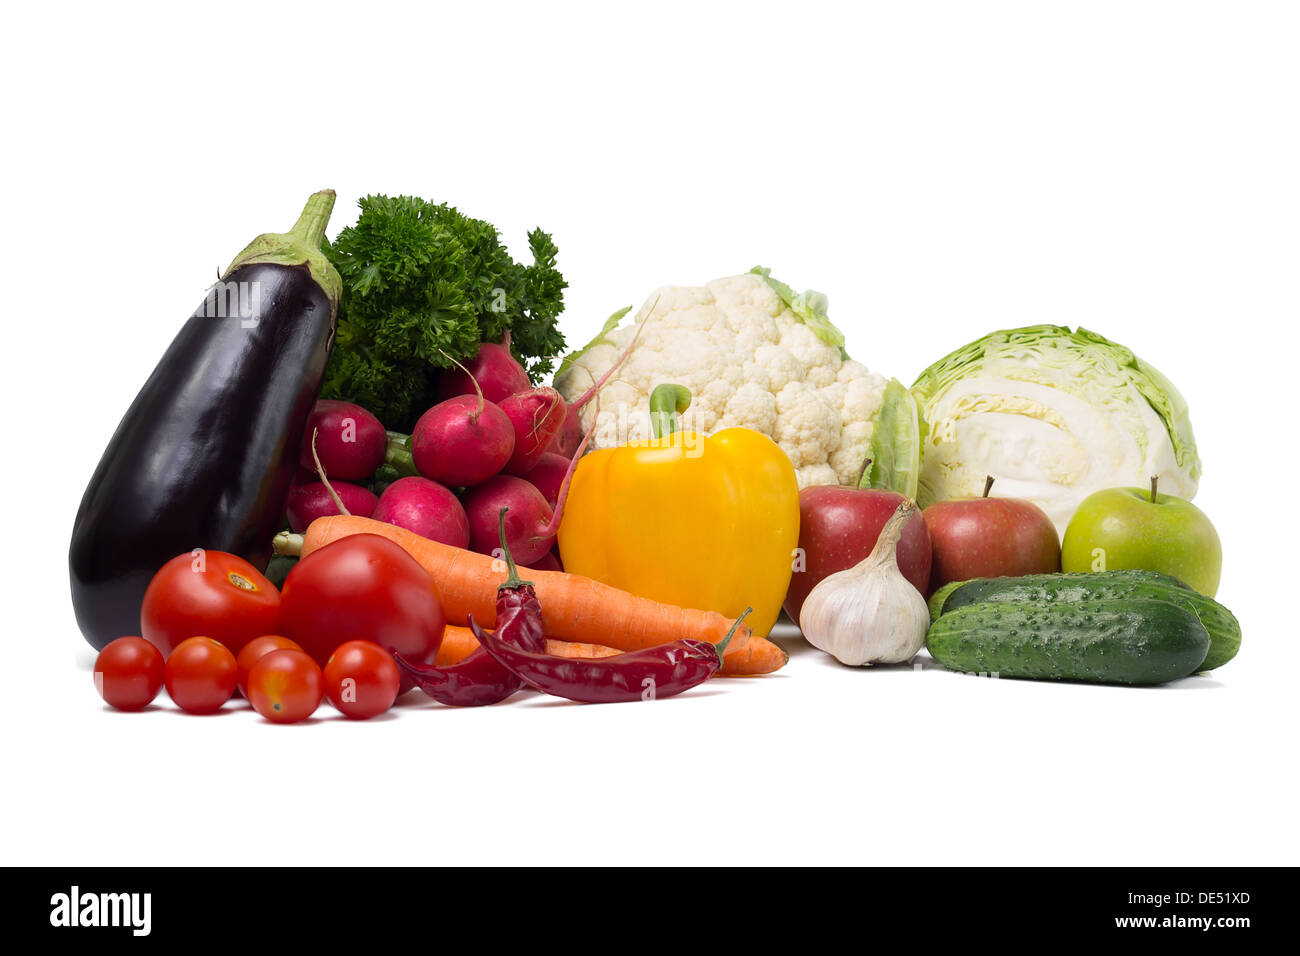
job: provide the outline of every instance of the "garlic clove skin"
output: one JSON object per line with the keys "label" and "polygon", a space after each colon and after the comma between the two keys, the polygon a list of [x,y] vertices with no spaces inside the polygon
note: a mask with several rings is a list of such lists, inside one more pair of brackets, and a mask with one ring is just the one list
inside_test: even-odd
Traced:
{"label": "garlic clove skin", "polygon": [[926,601],[897,568],[896,546],[903,527],[917,511],[914,501],[904,501],[883,529],[871,554],[855,567],[828,576],[811,591],[801,610],[799,624],[807,641],[849,666],[865,666],[876,663],[903,663],[911,660],[923,646],[930,619]]}

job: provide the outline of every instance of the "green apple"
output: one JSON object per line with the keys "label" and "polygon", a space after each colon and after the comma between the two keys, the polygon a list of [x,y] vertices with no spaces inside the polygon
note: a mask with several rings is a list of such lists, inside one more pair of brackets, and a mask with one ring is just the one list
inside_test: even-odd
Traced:
{"label": "green apple", "polygon": [[1150,570],[1172,575],[1197,591],[1213,598],[1220,580],[1222,557],[1220,540],[1211,522],[1202,511],[1186,500],[1158,493],[1154,477],[1150,489],[1118,488],[1096,492],[1083,501],[1069,523],[1063,539],[1061,565],[1065,572],[1093,572],[1124,569]]}

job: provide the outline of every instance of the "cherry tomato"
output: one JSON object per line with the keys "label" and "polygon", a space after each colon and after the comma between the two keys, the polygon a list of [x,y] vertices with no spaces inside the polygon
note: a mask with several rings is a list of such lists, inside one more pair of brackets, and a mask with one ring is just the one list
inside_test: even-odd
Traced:
{"label": "cherry tomato", "polygon": [[355,719],[366,719],[384,713],[391,707],[399,692],[401,675],[392,655],[378,645],[369,641],[356,640],[346,642],[335,649],[324,670],[325,691],[330,701],[345,716]]}
{"label": "cherry tomato", "polygon": [[281,631],[295,641],[323,667],[338,646],[350,640],[368,640],[413,662],[432,663],[439,647],[446,620],[429,574],[400,546],[378,535],[362,534],[339,539],[302,558],[289,573],[282,592]]}
{"label": "cherry tomato", "polygon": [[112,707],[126,711],[140,710],[154,700],[164,683],[164,660],[161,651],[139,636],[128,636],[116,639],[103,648],[97,657],[94,668],[95,684],[102,698]]}
{"label": "cherry tomato", "polygon": [[260,658],[273,651],[283,649],[302,650],[298,644],[286,637],[278,635],[263,635],[249,641],[237,655],[237,687],[246,698],[248,694],[247,683],[249,674],[253,666]]}
{"label": "cherry tomato", "polygon": [[223,644],[235,655],[254,637],[278,632],[280,596],[272,584],[252,565],[238,556],[218,551],[202,551],[183,554],[166,563],[153,577],[144,596],[141,613],[142,636],[168,655],[183,641],[196,635],[204,635]]}
{"label": "cherry tomato", "polygon": [[249,700],[253,708],[267,720],[278,723],[293,723],[311,716],[320,704],[324,688],[321,670],[314,660],[300,649],[281,649],[265,654],[252,666],[247,683]]}
{"label": "cherry tomato", "polygon": [[237,680],[237,666],[235,657],[224,645],[208,637],[198,636],[182,641],[167,658],[164,670],[165,683],[169,694],[178,707],[190,714],[208,714],[216,712],[232,696]]}

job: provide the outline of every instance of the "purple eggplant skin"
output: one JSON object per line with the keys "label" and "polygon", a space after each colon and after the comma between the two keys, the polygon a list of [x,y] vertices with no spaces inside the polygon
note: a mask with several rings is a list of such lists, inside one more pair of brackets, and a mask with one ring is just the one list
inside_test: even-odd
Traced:
{"label": "purple eggplant skin", "polygon": [[222,282],[258,284],[256,320],[231,309],[213,308],[210,297],[187,320],[122,419],[86,489],[74,523],[69,554],[72,598],[78,624],[87,641],[98,650],[119,636],[140,634],[141,600],[154,573],[172,557],[197,549],[233,552],[263,570],[270,558],[272,537],[282,527],[287,496],[298,463],[306,424],[322,382],[337,319],[337,291],[319,281],[319,268],[263,260],[240,266],[238,259]]}

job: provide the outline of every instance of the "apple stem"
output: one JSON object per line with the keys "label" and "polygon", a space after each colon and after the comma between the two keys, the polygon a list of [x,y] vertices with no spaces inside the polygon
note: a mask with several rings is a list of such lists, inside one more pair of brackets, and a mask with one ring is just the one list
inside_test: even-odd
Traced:
{"label": "apple stem", "polygon": [[985,484],[982,495],[983,499],[988,497],[995,480],[992,475],[987,475]]}
{"label": "apple stem", "polygon": [[861,488],[864,481],[872,463],[872,459],[869,457],[865,459],[859,474],[858,479],[854,487],[857,488]]}
{"label": "apple stem", "polygon": [[1153,505],[1157,503],[1157,492],[1158,476],[1151,476],[1150,495],[1150,501]]}

